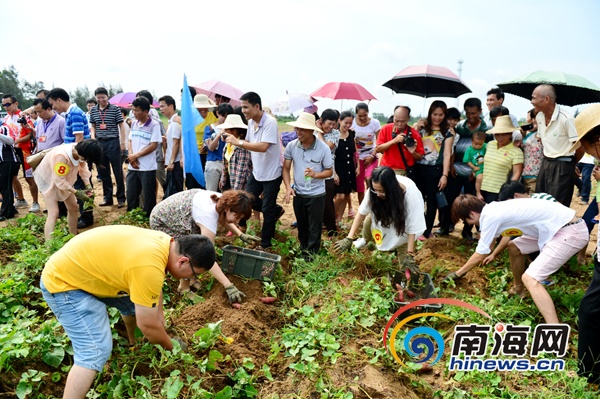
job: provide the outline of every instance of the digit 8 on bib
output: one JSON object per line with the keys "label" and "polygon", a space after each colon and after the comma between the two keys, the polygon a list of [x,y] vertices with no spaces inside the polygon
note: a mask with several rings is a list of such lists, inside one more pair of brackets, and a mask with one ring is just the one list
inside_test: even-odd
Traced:
{"label": "digit 8 on bib", "polygon": [[64,163],[60,162],[60,163],[55,164],[54,169],[55,174],[59,176],[64,176],[68,174],[70,169],[68,165]]}

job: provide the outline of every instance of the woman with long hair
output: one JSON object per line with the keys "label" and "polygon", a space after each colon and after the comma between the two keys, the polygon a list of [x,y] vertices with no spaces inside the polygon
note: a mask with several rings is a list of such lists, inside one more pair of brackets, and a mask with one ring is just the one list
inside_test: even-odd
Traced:
{"label": "woman with long hair", "polygon": [[[90,181],[91,173],[87,163],[99,164],[102,158],[103,152],[102,147],[96,139],[86,139],[78,143],[66,144],[55,147],[45,155],[34,171],[34,177],[39,190],[43,196],[48,212],[44,230],[45,240],[49,241],[52,237],[59,214],[59,201],[63,201],[67,209],[67,219],[69,232],[74,235],[78,233],[77,226],[77,221],[79,214],[77,199],[86,202],[94,197]],[[86,190],[77,190],[73,186],[79,174],[85,185]]]}
{"label": "woman with long hair", "polygon": [[449,129],[448,123],[446,117],[447,105],[442,101],[437,100],[432,103],[429,109],[428,115],[423,127],[420,131],[425,151],[424,157],[420,160],[416,162],[415,169],[416,174],[415,181],[424,198],[426,205],[426,211],[425,215],[426,227],[424,234],[418,238],[423,239],[429,238],[433,227],[438,206],[438,202],[437,198],[438,192],[443,192],[448,182],[448,177],[450,166],[454,136]]}
{"label": "woman with long hair", "polygon": [[[247,243],[260,242],[260,238],[242,233],[235,225],[243,218],[249,218],[252,213],[252,195],[240,190],[229,190],[222,194],[200,189],[192,189],[172,195],[155,206],[150,216],[150,227],[155,230],[159,230],[176,238],[191,234],[200,234],[206,236],[214,243],[217,232],[219,226],[224,226],[243,241]],[[245,295],[238,290],[223,273],[216,262],[209,271],[225,288],[231,302],[239,302]],[[189,280],[181,280],[178,290],[180,292],[190,292],[190,286],[197,289],[198,282],[193,278]]]}
{"label": "woman with long hair", "polygon": [[377,136],[381,128],[380,122],[376,119],[369,117],[369,106],[365,103],[358,103],[355,108],[356,116],[352,124],[351,128],[355,133],[355,139],[359,155],[359,160],[360,170],[357,176],[357,190],[359,202],[362,202],[365,195],[365,181],[368,187],[372,172],[378,165],[378,161],[375,150],[377,141]]}
{"label": "woman with long hair", "polygon": [[[413,181],[407,177],[396,175],[390,167],[378,167],[372,171],[369,191],[359,208],[347,238],[337,242],[333,247],[336,252],[347,250],[353,245],[358,248],[363,247],[369,239],[374,241],[378,250],[385,251],[399,250],[399,260],[414,254],[416,238],[425,230],[424,205],[421,194]],[[362,223],[363,224],[362,237],[353,242],[352,240]],[[402,253],[405,246],[407,253]]]}

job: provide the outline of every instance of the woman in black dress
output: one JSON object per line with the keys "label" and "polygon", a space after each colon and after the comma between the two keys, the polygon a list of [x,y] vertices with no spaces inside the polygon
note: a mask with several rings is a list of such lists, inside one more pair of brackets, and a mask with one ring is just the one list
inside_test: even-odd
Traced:
{"label": "woman in black dress", "polygon": [[338,224],[341,222],[346,205],[351,193],[356,190],[356,177],[359,172],[358,168],[356,147],[355,142],[355,132],[349,129],[352,126],[353,116],[350,111],[345,111],[340,114],[339,123],[339,130],[340,132],[339,143],[335,153],[335,171],[334,176],[336,197],[335,198],[336,220]]}

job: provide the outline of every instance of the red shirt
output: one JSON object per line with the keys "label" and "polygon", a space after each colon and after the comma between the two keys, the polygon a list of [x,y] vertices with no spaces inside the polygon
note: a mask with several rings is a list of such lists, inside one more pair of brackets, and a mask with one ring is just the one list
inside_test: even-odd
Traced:
{"label": "red shirt", "polygon": [[[20,109],[12,115],[6,115],[4,119],[4,124],[10,126],[11,126],[12,130],[10,130],[16,134],[12,137],[15,141],[20,138],[25,136],[33,132],[33,124],[30,118],[26,115],[27,125],[25,127],[16,121],[23,115]],[[19,148],[23,150],[24,154],[29,155],[31,154],[31,139],[14,145],[14,147]]]}
{"label": "red shirt", "polygon": [[[398,171],[398,169],[406,170],[406,166],[405,166],[397,144],[391,146],[384,152],[380,162],[380,166],[387,166]],[[394,124],[390,123],[382,127],[377,140],[377,145],[386,143],[392,140],[392,135],[394,127]],[[417,145],[415,152],[424,155],[424,148],[419,132],[408,126],[407,128],[410,132],[411,137],[415,139]],[[414,165],[415,161],[412,155],[405,145],[401,144],[403,152],[409,167]],[[406,129],[403,133],[407,134]],[[402,132],[397,133],[401,134]]]}

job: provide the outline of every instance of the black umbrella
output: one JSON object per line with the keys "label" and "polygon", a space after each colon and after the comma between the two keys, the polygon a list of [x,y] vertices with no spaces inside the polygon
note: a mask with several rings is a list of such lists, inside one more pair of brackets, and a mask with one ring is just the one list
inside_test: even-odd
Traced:
{"label": "black umbrella", "polygon": [[555,88],[557,97],[556,102],[563,105],[572,106],[582,104],[600,102],[600,89],[587,79],[577,75],[551,71],[542,71],[540,70],[510,81],[499,83],[497,86],[505,92],[529,99],[534,89],[541,84],[550,84]]}
{"label": "black umbrella", "polygon": [[396,93],[404,93],[424,97],[451,97],[455,98],[463,94],[472,92],[459,77],[447,68],[438,66],[428,65],[418,65],[405,68],[382,86],[388,87]]}

